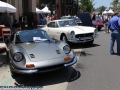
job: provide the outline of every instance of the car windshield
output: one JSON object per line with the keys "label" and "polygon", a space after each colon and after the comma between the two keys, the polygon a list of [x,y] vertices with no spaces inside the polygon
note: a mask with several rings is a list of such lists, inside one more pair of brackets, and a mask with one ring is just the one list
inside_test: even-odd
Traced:
{"label": "car windshield", "polygon": [[20,43],[19,42],[21,43],[30,42],[35,42],[48,41],[48,40],[51,41],[50,37],[48,35],[45,31],[39,30],[26,30],[28,31],[18,32],[16,38],[16,42]]}
{"label": "car windshield", "polygon": [[77,22],[83,23],[82,22],[79,18],[78,18],[73,19]]}
{"label": "car windshield", "polygon": [[63,16],[65,17],[61,17],[61,19],[73,19],[77,22],[83,23],[82,22],[80,19],[80,18],[72,16],[70,17],[65,16],[67,17]]}
{"label": "car windshield", "polygon": [[74,21],[76,20],[64,20],[62,21],[58,21],[59,26],[61,27],[74,26],[78,26],[78,24]]}

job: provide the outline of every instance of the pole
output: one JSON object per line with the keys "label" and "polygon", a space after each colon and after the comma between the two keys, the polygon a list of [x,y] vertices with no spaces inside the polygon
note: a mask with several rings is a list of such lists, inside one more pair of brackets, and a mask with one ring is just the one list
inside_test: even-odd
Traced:
{"label": "pole", "polygon": [[78,0],[77,1],[77,14],[78,12],[78,7],[79,3]]}

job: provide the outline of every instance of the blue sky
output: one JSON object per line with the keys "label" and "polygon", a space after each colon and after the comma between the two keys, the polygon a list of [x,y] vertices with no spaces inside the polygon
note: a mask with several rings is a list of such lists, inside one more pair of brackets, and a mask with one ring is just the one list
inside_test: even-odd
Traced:
{"label": "blue sky", "polygon": [[97,8],[103,5],[103,6],[110,7],[110,3],[114,0],[94,0],[95,4],[96,3],[94,7]]}

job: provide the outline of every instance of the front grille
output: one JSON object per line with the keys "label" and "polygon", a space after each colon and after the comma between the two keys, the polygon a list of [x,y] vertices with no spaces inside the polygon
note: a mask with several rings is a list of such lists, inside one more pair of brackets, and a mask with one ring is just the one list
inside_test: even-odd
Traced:
{"label": "front grille", "polygon": [[50,67],[38,68],[39,71],[46,71],[53,70],[61,68],[63,68],[64,65],[62,64],[59,65],[51,66]]}
{"label": "front grille", "polygon": [[75,36],[76,38],[83,37],[88,37],[94,35],[93,33],[90,33],[86,34],[79,34]]}

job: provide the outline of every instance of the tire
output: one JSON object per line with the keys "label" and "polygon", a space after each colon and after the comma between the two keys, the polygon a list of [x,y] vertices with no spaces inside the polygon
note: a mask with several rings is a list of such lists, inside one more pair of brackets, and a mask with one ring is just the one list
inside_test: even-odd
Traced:
{"label": "tire", "polygon": [[12,77],[14,78],[18,76],[19,74],[15,72],[12,71],[10,67],[10,72]]}
{"label": "tire", "polygon": [[61,40],[67,43],[68,41],[67,37],[65,37],[67,36],[63,34],[61,37]]}

